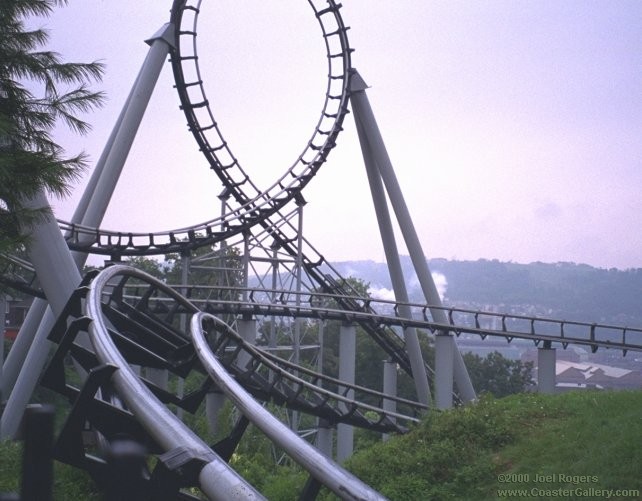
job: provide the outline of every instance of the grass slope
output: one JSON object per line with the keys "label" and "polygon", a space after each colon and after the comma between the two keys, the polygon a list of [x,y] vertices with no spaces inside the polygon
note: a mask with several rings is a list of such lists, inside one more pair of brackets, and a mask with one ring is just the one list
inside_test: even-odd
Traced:
{"label": "grass slope", "polygon": [[[356,475],[393,501],[516,499],[607,499],[606,490],[637,491],[612,493],[609,499],[641,499],[642,485],[642,391],[632,392],[580,392],[557,395],[520,394],[501,399],[483,398],[478,404],[441,413],[433,413],[410,433],[373,446],[355,454],[345,465]],[[306,475],[295,471],[267,476],[254,457],[247,465],[236,465],[272,501],[296,499]],[[55,499],[68,500],[100,499],[86,475],[65,465],[55,464]],[[18,443],[0,442],[0,493],[18,490],[21,450]],[[326,493],[319,499],[335,499]],[[257,470],[254,478],[246,468]]]}
{"label": "grass slope", "polygon": [[610,499],[641,499],[642,485],[642,392],[578,392],[559,395],[520,394],[502,399],[483,398],[477,405],[432,415],[408,435],[398,437],[356,454],[347,464],[350,470],[392,500],[425,500],[512,499],[607,499],[606,490],[612,490]]}

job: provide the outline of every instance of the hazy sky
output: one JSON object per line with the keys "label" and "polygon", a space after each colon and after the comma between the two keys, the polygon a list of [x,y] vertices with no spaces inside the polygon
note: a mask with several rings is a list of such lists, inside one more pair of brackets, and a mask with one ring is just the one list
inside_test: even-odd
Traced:
{"label": "hazy sky", "polygon": [[[556,262],[575,261],[602,267],[642,267],[642,196],[642,1],[628,1],[522,1],[344,0],[343,15],[355,53],[352,61],[370,87],[368,95],[428,257]],[[313,130],[322,104],[326,71],[322,37],[312,12],[305,0],[205,0],[199,28],[199,46],[208,96],[229,146],[260,186],[271,184],[297,157]],[[132,231],[151,231],[179,227],[213,218],[218,214],[220,183],[201,158],[178,104],[169,64],[163,72],[104,223],[105,228]],[[95,128],[86,138],[59,136],[71,153],[84,148],[96,161],[145,56],[145,40],[167,21],[171,0],[73,0],[44,24],[52,30],[52,47],[72,61],[104,60],[108,72],[100,87],[108,93],[108,106],[89,117]],[[306,191],[305,235],[328,260],[384,259],[354,125],[349,116],[336,148]],[[55,204],[58,217],[69,219],[83,188],[80,184],[71,200]]]}

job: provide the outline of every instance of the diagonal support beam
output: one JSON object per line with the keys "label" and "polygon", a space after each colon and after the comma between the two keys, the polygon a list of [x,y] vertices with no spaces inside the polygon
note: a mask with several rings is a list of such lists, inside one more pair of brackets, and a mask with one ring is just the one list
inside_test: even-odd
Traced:
{"label": "diagonal support beam", "polygon": [[[365,91],[367,86],[361,76],[353,69],[351,88],[351,102],[364,157],[374,161],[384,185],[408,250],[423,293],[428,304],[433,306],[431,313],[434,319],[440,323],[449,324],[447,316],[441,307],[442,303],[427,263],[424,253],[382,137]],[[445,408],[452,406],[452,381],[455,380],[464,401],[473,401],[476,395],[460,354],[450,333],[445,332],[438,335],[448,336],[453,345],[452,352],[449,348],[444,354],[437,353],[436,356],[453,356],[453,363],[444,364],[444,369],[449,373],[436,374],[436,407]],[[438,343],[445,347],[447,343]]]}

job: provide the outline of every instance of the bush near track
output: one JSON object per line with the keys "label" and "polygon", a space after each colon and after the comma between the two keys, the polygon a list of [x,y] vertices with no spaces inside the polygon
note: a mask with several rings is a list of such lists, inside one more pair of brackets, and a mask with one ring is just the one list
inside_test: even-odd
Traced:
{"label": "bush near track", "polygon": [[[595,482],[580,486],[586,488],[642,491],[640,468],[642,464],[642,391],[630,392],[580,392],[555,395],[521,394],[499,399],[485,397],[476,405],[433,414],[408,435],[397,437],[356,454],[346,463],[350,470],[392,500],[409,501],[479,499],[496,499],[501,489],[575,489],[579,486],[569,479],[590,476],[598,477]],[[545,476],[558,475],[553,482],[535,482],[536,473]],[[528,478],[530,482],[514,484],[501,483],[507,478]]]}

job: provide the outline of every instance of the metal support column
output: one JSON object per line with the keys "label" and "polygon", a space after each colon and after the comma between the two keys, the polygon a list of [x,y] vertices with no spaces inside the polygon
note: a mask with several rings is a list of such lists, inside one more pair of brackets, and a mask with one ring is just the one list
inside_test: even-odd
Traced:
{"label": "metal support column", "polygon": [[556,350],[552,346],[550,341],[545,341],[542,347],[538,348],[538,365],[537,376],[538,392],[543,393],[551,394],[555,393],[556,383]]}
{"label": "metal support column", "polygon": [[[53,313],[59,315],[73,292],[82,279],[56,221],[52,216],[48,216],[32,230],[28,252]],[[49,346],[44,344],[40,346],[32,346],[9,398],[0,423],[0,438],[11,438],[15,436],[27,404],[35,387],[46,360]],[[45,193],[41,191],[23,204],[26,208],[35,209],[50,208]]]}
{"label": "metal support column", "polygon": [[[448,324],[448,317],[440,307],[442,303],[428,266],[427,261],[403,196],[374,115],[365,92],[367,87],[359,74],[354,69],[352,76],[354,90],[351,97],[357,130],[361,129],[360,138],[366,140],[366,148],[374,158],[396,217],[424,295],[428,304],[433,306],[431,313],[436,322]],[[459,370],[450,377],[457,377],[457,385],[463,400],[467,402],[474,400],[476,396],[469,377],[466,371]],[[457,357],[458,350],[451,335],[447,333],[442,333],[450,339],[452,346],[446,349],[446,343],[442,342],[438,343],[440,347],[436,352],[436,357],[447,356]],[[444,368],[459,365],[459,361],[455,362],[451,361],[443,366]],[[442,395],[439,399],[442,404],[446,404],[446,397]],[[448,397],[450,402],[447,406],[452,406],[452,392]],[[445,390],[446,387],[436,388],[436,391]]]}
{"label": "metal support column", "polygon": [[[400,304],[398,309],[401,317],[410,319],[412,314],[409,306],[403,303],[410,303],[406,287],[395,237],[384,188],[379,170],[364,126],[361,120],[361,110],[364,106],[360,98],[365,95],[365,84],[362,79],[353,77],[351,84],[351,101],[355,114],[356,124],[369,183],[392,285],[396,300]],[[425,365],[421,351],[416,328],[410,327],[403,330],[406,344],[406,350],[410,362],[416,389],[418,402],[429,405],[430,401],[430,390]]]}
{"label": "metal support column", "polygon": [[[205,398],[206,417],[208,424],[208,428],[211,433],[215,434],[218,430],[221,413],[226,400],[224,394],[219,391],[208,391]],[[225,226],[225,217],[227,213],[227,202],[230,196],[230,192],[228,188],[224,188],[222,192],[218,196],[221,203],[220,207],[221,219],[220,229],[224,232]],[[221,255],[224,256],[225,252],[226,242],[221,242]],[[227,268],[227,263],[223,256],[222,268]],[[225,279],[223,285],[229,285]],[[227,270],[223,273],[227,274]]]}
{"label": "metal support column", "polygon": [[[397,363],[391,360],[383,360],[383,393],[392,396],[397,396]],[[392,412],[396,412],[396,404],[395,400],[385,399],[383,401],[383,409]],[[383,437],[384,441],[388,439],[390,435],[384,432]]]}
{"label": "metal support column", "polygon": [[[79,206],[74,215],[74,221],[80,220],[83,225],[95,227],[100,225],[115,186],[152,93],[154,87],[173,41],[173,25],[167,24],[148,41],[151,47],[124,108],[110,137],[99,163],[96,173],[92,177]],[[7,402],[7,411],[11,416],[7,419],[12,422],[19,420],[13,413],[22,414],[35,386],[46,359],[49,347],[46,337],[53,324],[57,310],[53,308],[53,314],[46,314],[44,303],[37,300],[31,325],[37,320],[40,328],[28,332],[22,328],[19,336],[25,334],[25,342],[21,343],[10,366],[12,370],[7,381],[2,383],[12,388],[16,395],[13,402]],[[44,248],[39,261],[44,261],[46,267],[55,269],[54,273],[65,274],[67,270],[51,265],[57,262],[55,253],[50,254]],[[52,307],[52,297],[67,299],[67,295],[61,290],[53,290],[48,293],[44,290]],[[71,258],[78,268],[82,267],[86,256],[78,255]],[[20,391],[15,391],[13,381],[16,387],[21,378]],[[36,267],[39,278],[42,282],[42,271]],[[65,244],[64,251],[71,256]],[[58,235],[61,232],[54,222]],[[34,235],[42,230],[35,228]]]}
{"label": "metal support column", "polygon": [[317,428],[317,432],[315,444],[316,448],[323,454],[327,457],[331,459],[333,452],[333,429],[328,424],[326,420],[320,419]]}
{"label": "metal support column", "polygon": [[435,339],[435,401],[437,409],[446,409],[452,407],[453,380],[454,366],[454,352],[456,348],[450,335],[437,335]]}
{"label": "metal support column", "polygon": [[[272,281],[271,286],[272,290],[271,297],[271,301],[274,305],[276,303],[277,293],[276,291],[277,287],[277,282],[279,270],[278,249],[278,245],[275,241],[271,247],[272,253],[272,258],[271,262],[272,270]],[[276,322],[276,318],[274,315],[270,317],[270,325],[268,346],[272,349],[276,349],[277,343]]]}
{"label": "metal support column", "polygon": [[[355,380],[356,350],[356,328],[354,324],[344,324],[340,326],[339,343],[339,379],[345,383],[354,384]],[[337,460],[340,464],[351,455],[353,451],[354,439],[354,430],[353,426],[344,424],[337,424]],[[354,398],[353,390],[351,390],[345,395],[349,398]]]}
{"label": "metal support column", "polygon": [[[301,304],[302,281],[303,273],[303,208],[306,202],[301,193],[295,194],[295,202],[297,206],[297,242],[296,269],[295,306],[298,308]],[[292,345],[293,351],[291,360],[295,365],[300,365],[301,334],[303,319],[298,317],[294,319],[294,329],[292,333]],[[293,431],[298,431],[299,427],[300,415],[298,411],[294,410],[291,414],[291,421],[290,426]]]}
{"label": "metal support column", "polygon": [[[323,454],[329,458],[333,458],[333,429],[325,419],[319,418],[317,420],[317,433],[315,445]],[[323,368],[324,358],[323,356],[325,321],[320,319],[318,332],[319,350],[317,361],[317,372],[323,375]],[[319,386],[322,386],[323,382],[319,380]]]}
{"label": "metal support column", "polygon": [[[298,222],[297,233],[296,279],[296,293],[295,304],[298,308],[301,304],[302,281],[303,263],[303,208],[306,203],[300,193],[294,197],[297,205]],[[302,319],[297,317],[295,320],[295,324],[293,344],[294,344],[293,362],[298,365],[300,361],[300,344]]]}
{"label": "metal support column", "polygon": [[[255,344],[257,337],[257,323],[255,319],[251,318],[244,318],[237,321],[239,335],[243,338],[243,340],[251,344]],[[251,359],[250,355],[246,353],[241,353],[238,358],[237,362],[240,367],[245,368],[245,367]]]}

